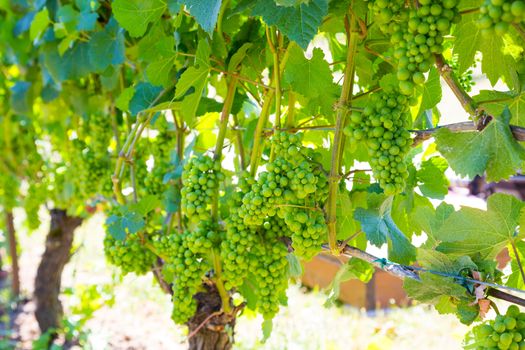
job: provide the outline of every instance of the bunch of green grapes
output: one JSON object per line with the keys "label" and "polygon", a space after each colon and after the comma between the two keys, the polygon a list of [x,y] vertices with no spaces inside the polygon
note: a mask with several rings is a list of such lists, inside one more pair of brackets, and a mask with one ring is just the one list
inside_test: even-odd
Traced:
{"label": "bunch of green grapes", "polygon": [[75,184],[79,193],[88,198],[98,194],[112,195],[112,186],[111,179],[112,173],[111,164],[107,151],[102,157],[96,154],[83,140],[75,139],[73,142],[73,152],[71,162],[73,168],[77,174],[75,178]]}
{"label": "bunch of green grapes", "polygon": [[190,241],[192,241],[193,232],[183,232],[185,233],[175,235],[173,247],[174,254],[169,256],[171,259],[170,264],[174,278],[173,283],[173,304],[172,319],[179,324],[184,324],[196,313],[197,303],[193,297],[198,291],[201,285],[202,279],[206,272],[210,270],[209,262],[200,254],[195,254],[190,248]]}
{"label": "bunch of green grapes", "polygon": [[457,7],[459,0],[444,0],[440,1],[420,0],[419,2],[421,6],[417,9],[413,9],[409,10],[407,20],[402,25],[396,26],[396,31],[391,34],[391,42],[394,48],[394,56],[397,60],[397,76],[399,80],[400,92],[406,95],[412,95],[414,92],[415,85],[422,85],[425,81],[424,73],[429,70],[434,61],[434,54],[440,54],[443,50],[444,35],[448,34],[451,28],[452,23],[459,21],[460,17]]}
{"label": "bunch of green grapes", "polygon": [[246,225],[256,226],[260,226],[268,216],[276,216],[279,206],[283,203],[285,192],[289,184],[287,173],[293,169],[293,165],[284,159],[278,158],[266,166],[267,171],[261,173],[258,179],[251,187],[249,192],[245,194],[242,200],[242,205],[239,214],[244,220]]}
{"label": "bunch of green grapes", "polygon": [[19,194],[19,190],[20,184],[16,176],[3,171],[0,175],[0,203],[4,208],[6,210],[10,210],[14,208],[17,204],[17,199]]}
{"label": "bunch of green grapes", "polygon": [[114,238],[108,231],[104,239],[104,252],[107,260],[110,263],[121,268],[123,275],[132,272],[140,275],[146,273],[151,270],[156,260],[156,256],[144,246],[138,234],[128,234],[125,239],[121,240]]}
{"label": "bunch of green grapes", "polygon": [[111,140],[113,136],[112,128],[111,124],[110,115],[101,113],[96,113],[89,116],[89,122],[90,147],[98,157],[102,158],[107,156],[108,150]]}
{"label": "bunch of green grapes", "polygon": [[277,313],[282,300],[286,298],[286,290],[288,286],[288,262],[287,258],[288,250],[284,244],[278,240],[266,238],[257,243],[252,251],[253,257],[250,261],[250,271],[253,275],[258,288],[255,290],[257,297],[257,310],[262,314],[265,319],[272,319]]}
{"label": "bunch of green grapes", "polygon": [[309,260],[319,253],[326,238],[327,231],[327,227],[323,213],[320,211],[309,210],[309,209],[294,208],[288,211],[284,218],[286,224],[291,234],[292,246],[296,255],[306,260]]}
{"label": "bunch of green grapes", "polygon": [[184,166],[182,178],[183,186],[181,190],[182,199],[181,200],[181,207],[188,217],[194,221],[209,219],[211,215],[210,208],[213,196],[218,189],[220,181],[224,181],[224,175],[221,171],[221,166],[219,162],[215,162],[210,156],[201,155],[201,156],[191,158]]}
{"label": "bunch of green grapes", "polygon": [[220,252],[223,271],[223,277],[225,281],[225,288],[229,290],[241,286],[249,271],[251,255],[251,251],[254,245],[257,234],[255,227],[246,225],[241,217],[234,210],[226,221],[226,231],[224,239],[221,243],[221,247]]}
{"label": "bunch of green grapes", "polygon": [[397,28],[393,28],[401,13],[405,6],[405,0],[395,0],[391,1],[385,0],[373,0],[368,3],[368,9],[372,12],[374,20],[378,23],[381,31],[386,34],[394,32]]}
{"label": "bunch of green grapes", "polygon": [[493,320],[485,322],[473,328],[472,333],[474,337],[474,343],[475,349],[483,350],[487,349],[514,350],[521,350],[525,349],[525,313],[521,313],[517,306],[513,305],[508,308],[506,315],[499,315]]}
{"label": "bunch of green grapes", "polygon": [[209,254],[212,248],[220,246],[222,233],[219,228],[218,225],[210,221],[200,221],[196,227],[193,231],[191,235],[188,235],[187,240],[187,244],[189,249],[195,254],[202,254],[204,255]]}
{"label": "bunch of green grapes", "polygon": [[28,189],[27,194],[24,199],[24,209],[26,213],[27,219],[27,223],[30,230],[34,230],[40,227],[41,222],[39,216],[39,210],[41,205],[45,203],[48,197],[47,188],[43,183],[39,182],[31,182]]}
{"label": "bunch of green grapes", "polygon": [[166,174],[169,170],[169,164],[163,163],[157,164],[157,161],[155,161],[155,166],[148,172],[146,172],[146,175],[143,181],[146,191],[150,194],[159,195],[165,192],[168,187],[168,183],[164,182],[164,178]]}
{"label": "bunch of green grapes", "polygon": [[410,149],[410,134],[407,129],[410,119],[408,108],[408,97],[398,93],[397,89],[387,85],[382,91],[372,95],[370,103],[366,106],[362,112],[354,111],[350,116],[350,121],[344,131],[349,138],[350,142],[366,142],[370,158],[370,164],[374,173],[374,177],[378,180],[381,187],[388,196],[399,193],[403,190],[408,173],[405,157]]}
{"label": "bunch of green grapes", "polygon": [[487,36],[496,35],[501,36],[507,33],[510,25],[515,24],[521,24],[525,22],[525,1],[521,0],[485,0],[480,9],[480,15],[478,19],[478,25],[481,29],[482,34]]}

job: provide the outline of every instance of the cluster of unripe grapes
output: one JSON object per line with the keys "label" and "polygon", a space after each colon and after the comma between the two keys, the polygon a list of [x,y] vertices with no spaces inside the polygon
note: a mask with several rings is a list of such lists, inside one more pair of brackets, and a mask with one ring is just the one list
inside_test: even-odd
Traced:
{"label": "cluster of unripe grapes", "polygon": [[220,163],[215,161],[209,156],[200,156],[191,158],[184,166],[184,171],[182,177],[183,187],[181,191],[182,198],[181,201],[181,206],[185,214],[194,221],[205,220],[209,219],[211,215],[210,210],[211,201],[218,188],[220,181],[224,180],[224,174],[220,171],[221,167]]}
{"label": "cluster of unripe grapes", "polygon": [[405,157],[410,148],[411,142],[410,134],[407,129],[410,119],[408,108],[409,104],[408,97],[398,93],[396,88],[389,86],[371,96],[371,102],[361,111],[354,111],[350,116],[350,121],[343,131],[352,143],[366,142],[374,176],[387,195],[392,195],[403,191],[408,172]]}
{"label": "cluster of unripe grapes", "polygon": [[474,343],[470,348],[480,350],[490,350],[494,349],[505,350],[521,350],[525,349],[525,313],[521,313],[517,306],[513,305],[508,308],[506,315],[497,315],[495,319],[484,323],[473,328],[472,332],[474,336]]}
{"label": "cluster of unripe grapes", "polygon": [[124,240],[117,239],[109,233],[107,233],[104,239],[104,252],[108,262],[120,268],[124,274],[132,272],[138,274],[144,274],[150,271],[154,264],[156,257],[153,253],[144,247],[140,237],[138,234],[128,234]]}
{"label": "cluster of unripe grapes", "polygon": [[460,18],[457,7],[459,0],[444,0],[440,1],[424,0],[419,1],[419,8],[405,9],[403,3],[399,2],[390,3],[383,0],[375,0],[371,6],[374,12],[380,12],[380,21],[390,19],[389,22],[380,23],[381,30],[390,37],[390,41],[394,48],[393,55],[397,62],[397,75],[399,82],[400,92],[406,95],[413,95],[415,86],[423,84],[425,80],[424,73],[429,70],[434,61],[434,54],[440,54],[443,49],[444,36],[450,31],[452,23],[459,22]]}
{"label": "cluster of unripe grapes", "polygon": [[511,24],[520,24],[525,22],[525,1],[521,0],[485,0],[480,9],[480,16],[478,19],[478,23],[482,34],[487,36],[496,35],[501,36],[507,32]]}
{"label": "cluster of unripe grapes", "polygon": [[81,194],[85,198],[90,198],[97,194],[101,194],[111,196],[113,192],[111,178],[111,164],[108,151],[102,154],[97,153],[82,140],[76,139],[73,142],[72,166],[71,168],[74,173],[73,179],[75,183],[77,193]]}

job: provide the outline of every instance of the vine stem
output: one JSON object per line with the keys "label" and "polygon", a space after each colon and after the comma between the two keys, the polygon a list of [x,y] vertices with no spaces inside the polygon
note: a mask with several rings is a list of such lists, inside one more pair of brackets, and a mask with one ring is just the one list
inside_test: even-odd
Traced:
{"label": "vine stem", "polygon": [[260,115],[256,126],[254,140],[250,158],[250,173],[253,178],[256,174],[257,170],[260,156],[262,152],[263,140],[263,132],[268,120],[270,107],[273,100],[275,94],[274,90],[270,90],[266,92],[266,93]]}
{"label": "vine stem", "polygon": [[516,245],[514,240],[512,240],[511,243],[512,248],[516,258],[516,261],[518,265],[523,282],[525,283],[525,272],[524,272],[522,263],[517,250]]}
{"label": "vine stem", "polygon": [[[342,248],[342,255],[344,256],[356,258],[367,262],[375,267],[403,280],[407,278],[419,281],[421,280],[417,272],[405,266],[396,264],[389,264],[385,267],[381,259],[375,256],[355,247],[346,245]],[[489,288],[487,293],[492,297],[522,306],[525,306],[525,299],[516,296],[500,290],[492,288]],[[329,252],[331,251],[327,245],[323,245],[323,250]]]}
{"label": "vine stem", "polygon": [[[214,161],[219,162],[222,160],[222,153],[230,114],[233,103],[234,98],[236,89],[237,80],[236,78],[232,78],[229,83],[226,97],[223,106],[221,113],[220,119],[219,132],[217,138],[216,147],[214,153]],[[219,189],[216,187],[211,209],[212,213],[212,221],[218,221],[218,205]]]}
{"label": "vine stem", "polygon": [[221,264],[220,257],[215,248],[212,248],[211,253],[212,260],[214,268],[215,276],[216,276],[215,281],[222,303],[222,308],[225,313],[229,313],[231,310],[230,299],[222,280],[222,268]]}
{"label": "vine stem", "polygon": [[475,102],[470,96],[462,87],[459,83],[450,66],[446,62],[444,58],[441,54],[435,54],[436,62],[436,66],[441,76],[453,92],[465,111],[472,116],[476,118],[480,115],[478,115],[477,106]]}
{"label": "vine stem", "polygon": [[[422,130],[409,130],[417,135],[414,140],[414,146],[422,142],[431,138],[434,133],[440,129],[445,128],[450,130],[454,132],[458,132],[479,131],[477,126],[474,122],[468,121],[470,122],[462,122],[439,126],[435,128],[426,129]],[[518,141],[525,141],[525,128],[513,125],[509,125],[510,130],[514,138]]]}
{"label": "vine stem", "polygon": [[336,229],[336,218],[337,202],[338,186],[340,178],[340,173],[343,143],[344,136],[343,133],[347,111],[345,107],[351,98],[353,88],[355,65],[355,57],[357,50],[358,33],[355,30],[355,19],[351,15],[350,23],[347,27],[348,48],[342,90],[338,103],[333,145],[332,150],[331,167],[328,179],[329,192],[328,196],[326,212],[326,219],[328,227],[328,241],[331,252],[335,255],[339,254],[336,238],[337,234]]}

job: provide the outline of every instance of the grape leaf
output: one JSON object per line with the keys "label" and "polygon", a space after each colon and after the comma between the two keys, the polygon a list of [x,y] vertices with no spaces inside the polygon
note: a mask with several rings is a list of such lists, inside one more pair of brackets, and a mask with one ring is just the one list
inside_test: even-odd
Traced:
{"label": "grape leaf", "polygon": [[504,92],[500,91],[481,90],[479,94],[473,97],[475,101],[489,113],[493,115],[498,115],[502,114],[505,108],[509,109],[512,116],[511,117],[509,123],[513,125],[521,126],[525,126],[525,93],[523,92],[517,93],[513,91]]}
{"label": "grape leaf", "polygon": [[179,0],[180,3],[186,5],[191,15],[194,16],[199,25],[211,36],[214,30],[218,17],[222,1],[223,0]]}
{"label": "grape leaf", "polygon": [[437,243],[435,236],[448,217],[454,212],[454,207],[451,205],[443,202],[437,207],[435,211],[431,208],[427,206],[423,207],[416,207],[413,217],[412,215],[413,224],[419,227],[423,231],[427,234],[428,238],[424,245],[427,247],[434,247]]}
{"label": "grape leaf", "polygon": [[181,108],[181,112],[186,122],[191,125],[199,104],[204,89],[206,85],[210,69],[209,63],[210,47],[207,40],[201,40],[198,45],[195,66],[189,67],[182,75],[176,85],[175,98],[176,99],[184,97]]}
{"label": "grape leaf", "polygon": [[497,35],[483,36],[477,22],[478,14],[468,14],[463,16],[455,31],[456,40],[453,48],[453,52],[458,58],[459,72],[463,74],[474,62],[474,58],[477,51],[482,52],[482,71],[486,74],[492,85],[495,85],[498,80],[504,77],[507,84],[512,88],[513,79],[509,66],[515,66],[513,57],[504,52],[504,42],[502,37]]}
{"label": "grape leaf", "polygon": [[121,26],[129,32],[130,36],[137,37],[144,35],[148,27],[149,23],[154,23],[160,19],[167,7],[166,3],[162,0],[115,0],[112,4],[113,14]]}
{"label": "grape leaf", "polygon": [[173,78],[170,74],[173,68],[175,59],[177,55],[174,49],[175,43],[175,39],[172,37],[165,37],[159,40],[157,37],[157,41],[153,47],[154,49],[156,58],[147,66],[146,73],[148,80],[154,85],[160,85],[166,87],[170,85]]}
{"label": "grape leaf", "polygon": [[124,89],[118,97],[115,102],[116,107],[120,109],[122,111],[127,111],[129,108],[129,104],[134,95],[135,91],[134,87],[129,87]]}
{"label": "grape leaf", "polygon": [[58,82],[70,79],[76,79],[84,77],[94,71],[89,58],[89,54],[90,48],[88,43],[76,43],[72,48],[68,50],[61,56],[58,51],[56,43],[49,43],[43,48],[44,63],[53,79]]}
{"label": "grape leaf", "polygon": [[441,101],[442,97],[442,91],[439,73],[435,67],[431,67],[427,80],[424,85],[417,88],[419,94],[421,94],[421,101],[418,114],[417,112],[418,117],[425,111],[431,109],[437,105]]}
{"label": "grape leaf", "polygon": [[50,20],[48,11],[46,7],[45,7],[35,15],[32,22],[31,21],[30,32],[30,39],[33,40],[37,39],[44,31],[50,23]]}
{"label": "grape leaf", "polygon": [[279,6],[272,0],[256,0],[252,10],[252,15],[257,16],[261,16],[266,24],[270,26],[275,25],[278,29],[292,40],[297,42],[304,50],[316,34],[321,23],[328,10],[328,0],[312,0],[307,3],[303,3],[298,6],[290,7]]}
{"label": "grape leaf", "polygon": [[141,230],[145,225],[144,219],[138,214],[133,212],[127,211],[124,207],[121,215],[111,215],[106,221],[107,230],[115,239],[120,240],[124,240],[128,233],[131,234],[135,233]]}
{"label": "grape leaf", "polygon": [[422,194],[425,196],[438,199],[443,199],[448,192],[449,181],[445,174],[445,172],[448,167],[447,161],[440,157],[436,156],[428,159],[422,162],[421,168],[417,171],[416,176]]}
{"label": "grape leaf", "polygon": [[300,262],[298,257],[294,254],[293,253],[289,253],[286,257],[288,261],[288,273],[289,277],[296,278],[302,277],[301,276],[303,272],[302,266]]}
{"label": "grape leaf", "polygon": [[306,59],[302,50],[298,46],[293,46],[289,52],[288,64],[284,73],[284,85],[308,99],[312,103],[321,107],[324,112],[330,113],[333,104],[336,100],[338,93],[338,88],[333,82],[332,73],[328,63],[324,59],[324,55],[321,49],[317,48],[313,50],[313,55],[310,60]]}
{"label": "grape leaf", "polygon": [[520,219],[520,212],[525,204],[511,195],[496,193],[488,198],[487,207],[487,211],[468,207],[464,207],[450,215],[435,235],[436,240],[442,242],[438,245],[437,249],[442,252],[453,255],[467,255],[474,256],[479,254],[483,258],[494,258],[510,241],[525,237],[524,229],[516,237],[516,228]]}
{"label": "grape leaf", "polygon": [[388,246],[388,253],[389,259],[399,263],[408,264],[415,260],[415,249],[405,235],[399,229],[392,219],[391,214],[392,197],[386,197],[382,194],[370,193],[368,201],[368,209],[356,208],[354,215],[355,219],[361,223],[361,226],[371,244],[380,247],[387,242]]}
{"label": "grape leaf", "polygon": [[477,175],[482,175],[486,170],[487,178],[489,182],[502,180],[514,175],[521,166],[525,157],[525,151],[521,145],[514,139],[509,127],[510,112],[506,109],[501,116],[495,118],[480,132],[476,131],[470,132],[453,132],[445,128],[439,129],[435,136],[438,150],[447,160],[452,169],[459,175],[472,178]]}
{"label": "grape leaf", "polygon": [[427,272],[424,272],[420,274],[421,281],[418,281],[410,279],[405,279],[403,286],[409,297],[422,302],[433,304],[440,302],[441,297],[445,295],[460,298],[464,297],[466,293],[466,289],[462,286],[454,282],[454,278],[435,275]]}
{"label": "grape leaf", "polygon": [[356,258],[350,258],[345,264],[340,267],[327,289],[329,292],[328,297],[325,303],[325,306],[333,305],[339,299],[341,283],[354,279],[357,279],[364,283],[368,283],[371,279],[375,271],[373,266],[369,263]]}
{"label": "grape leaf", "polygon": [[135,87],[133,96],[129,102],[129,111],[133,114],[131,115],[136,115],[140,112],[150,108],[162,90],[161,87],[154,86],[148,83],[142,82]]}
{"label": "grape leaf", "polygon": [[[525,289],[525,282],[521,274],[519,266],[517,262],[516,255],[514,251],[510,245],[509,245],[508,249],[511,260],[511,271],[506,282],[507,286],[516,288],[521,289]],[[522,266],[525,262],[525,241],[516,241],[515,244],[516,250]]]}
{"label": "grape leaf", "polygon": [[94,33],[89,43],[90,48],[89,53],[90,60],[92,65],[97,71],[101,72],[111,65],[118,65],[124,62],[125,56],[124,34],[122,29],[120,28],[115,20],[112,17],[104,29],[105,30]]}

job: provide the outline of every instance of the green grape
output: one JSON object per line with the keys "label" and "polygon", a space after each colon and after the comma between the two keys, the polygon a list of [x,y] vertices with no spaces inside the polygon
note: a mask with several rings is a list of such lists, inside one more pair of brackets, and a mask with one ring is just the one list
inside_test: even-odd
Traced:
{"label": "green grape", "polygon": [[300,257],[308,260],[319,252],[326,235],[326,225],[323,216],[320,211],[316,211],[316,206],[321,205],[327,197],[328,191],[328,182],[321,168],[310,162],[320,156],[316,152],[302,146],[302,134],[293,134],[282,132],[276,132],[271,140],[275,159],[266,165],[266,171],[261,173],[259,177],[242,199],[242,205],[239,211],[239,215],[247,226],[263,226],[267,229],[277,224],[270,219],[277,215],[280,219],[287,226],[288,230],[281,230],[279,237],[291,238],[296,254]]}
{"label": "green grape", "polygon": [[17,204],[17,199],[19,194],[19,190],[20,184],[16,176],[6,173],[8,172],[0,173],[0,203],[4,208],[6,210],[12,210]]}
{"label": "green grape", "polygon": [[[383,24],[382,29],[386,34],[390,35],[390,41],[393,47],[393,55],[397,62],[397,77],[399,81],[399,88],[401,93],[407,95],[413,95],[415,86],[423,84],[425,80],[424,73],[428,71],[434,62],[434,54],[440,54],[443,50],[444,36],[449,33],[452,24],[460,20],[459,13],[457,7],[459,0],[443,0],[421,5],[418,9],[399,10],[391,16],[390,24]],[[402,8],[399,4],[396,8]]]}
{"label": "green grape", "polygon": [[103,157],[98,156],[85,142],[75,138],[73,141],[73,153],[71,158],[72,174],[72,178],[74,181],[77,192],[85,198],[90,198],[98,194],[112,196],[112,186],[111,181],[112,171],[109,157],[109,153],[106,152]]}
{"label": "green grape", "polygon": [[480,9],[480,14],[478,18],[478,25],[483,35],[488,36],[496,35],[503,36],[512,24],[519,25],[525,23],[525,1],[521,0],[485,0]]}
{"label": "green grape", "polygon": [[292,246],[296,255],[306,260],[309,260],[319,253],[325,240],[327,232],[327,226],[322,212],[295,208],[293,210],[289,210],[284,219],[291,233]]}
{"label": "green grape", "polygon": [[145,248],[137,234],[128,234],[126,238],[122,240],[116,239],[107,231],[104,241],[104,252],[107,260],[110,263],[121,268],[123,275],[132,272],[140,275],[149,272],[154,264],[156,257],[151,251]]}
{"label": "green grape", "polygon": [[405,157],[410,149],[410,134],[407,129],[410,119],[408,107],[408,98],[399,94],[398,90],[392,87],[386,86],[382,91],[372,95],[370,104],[361,112],[353,112],[348,125],[344,131],[351,143],[366,142],[370,158],[370,163],[376,179],[387,195],[399,193],[403,190],[408,173]]}
{"label": "green grape", "polygon": [[[469,92],[473,89],[474,83],[472,75],[473,75],[473,70],[469,69],[464,72],[460,72],[459,68],[458,57],[456,54],[452,59],[449,64],[454,73],[457,78],[458,82],[463,89],[468,92]],[[476,64],[474,64],[475,68]]]}
{"label": "green grape", "polygon": [[392,1],[386,0],[373,0],[368,3],[368,8],[372,11],[373,17],[378,24],[381,31],[386,34],[392,32],[391,24],[396,20],[398,16],[401,11],[405,6],[405,2],[402,0],[396,0]]}
{"label": "green grape", "polygon": [[225,281],[225,288],[230,290],[241,286],[249,271],[249,265],[250,253],[253,247],[257,235],[256,228],[245,225],[243,219],[238,216],[238,213],[234,212],[228,217],[226,224],[226,231],[225,238],[221,243],[221,259],[223,270],[223,277]]}
{"label": "green grape", "polygon": [[250,272],[254,275],[256,288],[255,292],[257,296],[257,310],[262,314],[265,319],[272,319],[277,313],[282,300],[286,298],[286,290],[288,286],[288,261],[286,257],[288,253],[286,246],[278,240],[264,239],[259,242],[254,246],[253,253],[253,257],[250,261]]}
{"label": "green grape", "polygon": [[30,230],[35,230],[40,226],[41,222],[39,216],[39,210],[42,204],[46,202],[48,194],[47,188],[44,183],[38,182],[30,182],[28,190],[26,197],[24,199],[24,209],[26,213],[28,226]]}
{"label": "green grape", "polygon": [[220,181],[224,180],[224,175],[221,171],[221,167],[219,162],[215,162],[211,157],[202,155],[202,156],[192,158],[185,164],[182,179],[183,186],[181,192],[182,197],[181,202],[181,207],[188,217],[193,221],[206,220],[211,217],[211,213],[210,209],[213,196],[218,189]]}
{"label": "green grape", "polygon": [[476,345],[476,349],[484,350],[487,349],[511,349],[516,350],[525,349],[525,343],[523,340],[523,333],[525,333],[525,323],[520,323],[521,321],[525,321],[525,313],[521,313],[518,307],[512,304],[507,310],[506,315],[499,315],[493,320],[488,320],[474,327],[471,333],[473,336],[472,340]]}
{"label": "green grape", "polygon": [[197,306],[194,296],[200,288],[203,277],[210,268],[205,258],[200,254],[196,254],[190,249],[191,241],[194,241],[192,232],[185,232],[181,234],[174,234],[173,243],[170,248],[171,254],[169,255],[172,272],[174,277],[172,286],[173,290],[173,304],[172,319],[179,324],[184,324],[195,314]]}
{"label": "green grape", "polygon": [[100,158],[106,157],[111,140],[113,136],[113,133],[111,124],[110,115],[101,113],[94,113],[89,118],[89,127],[90,143],[90,147],[96,155]]}

